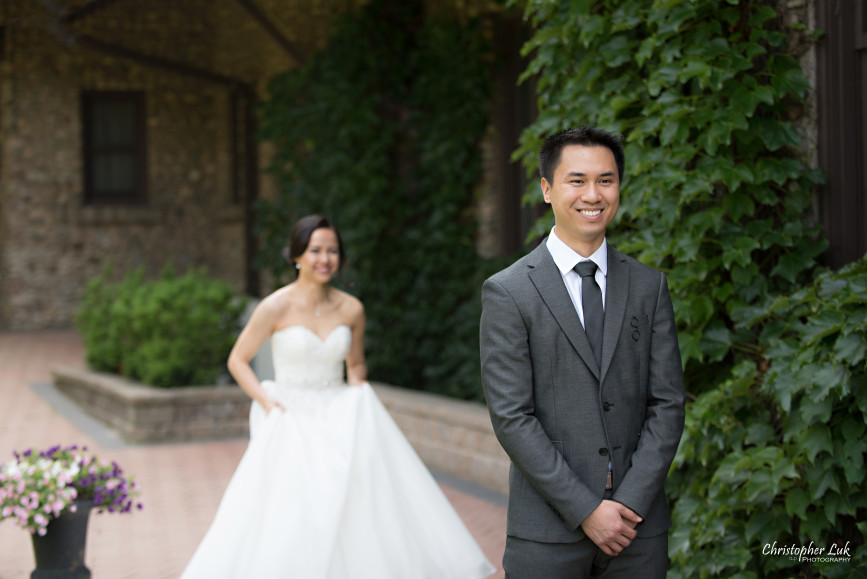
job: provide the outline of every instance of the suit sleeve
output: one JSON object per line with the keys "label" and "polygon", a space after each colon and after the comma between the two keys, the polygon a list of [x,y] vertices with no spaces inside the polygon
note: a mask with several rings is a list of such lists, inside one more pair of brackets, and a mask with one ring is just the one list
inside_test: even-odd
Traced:
{"label": "suit sleeve", "polygon": [[600,499],[594,496],[571,468],[553,444],[534,414],[533,372],[528,331],[515,300],[497,280],[488,279],[483,286],[480,332],[482,382],[495,434],[512,462],[534,488],[563,518],[567,527],[575,531],[584,519],[600,504]]}
{"label": "suit sleeve", "polygon": [[665,480],[674,457],[683,431],[684,419],[685,390],[673,308],[665,276],[661,274],[655,313],[652,325],[652,338],[648,372],[648,384],[645,419],[638,446],[632,457],[632,464],[617,488],[613,499],[627,506],[641,516],[646,515],[654,498],[662,492]]}

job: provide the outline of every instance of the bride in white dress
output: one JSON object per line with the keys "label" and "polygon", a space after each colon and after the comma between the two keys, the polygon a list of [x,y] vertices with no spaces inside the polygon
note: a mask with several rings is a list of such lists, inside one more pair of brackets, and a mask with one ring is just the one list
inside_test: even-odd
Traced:
{"label": "bride in white dress", "polygon": [[[252,397],[250,443],[225,493],[211,526],[183,574],[182,579],[247,578],[346,579],[480,579],[496,572],[366,381],[363,339],[365,320],[361,301],[329,285],[345,257],[337,230],[323,217],[309,216],[299,221],[293,229],[287,257],[296,263],[298,280],[266,297],[256,308],[230,354],[228,366],[236,381]],[[249,362],[270,336],[276,380],[259,382]]]}

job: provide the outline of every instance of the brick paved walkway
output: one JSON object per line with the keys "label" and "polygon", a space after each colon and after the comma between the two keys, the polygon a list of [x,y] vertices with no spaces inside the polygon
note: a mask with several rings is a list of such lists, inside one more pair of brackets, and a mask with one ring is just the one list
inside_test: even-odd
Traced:
{"label": "brick paved walkway", "polygon": [[[246,441],[238,440],[216,442],[131,446],[110,444],[85,432],[38,394],[34,386],[50,382],[52,367],[58,365],[84,366],[82,345],[77,335],[70,331],[0,333],[0,463],[10,459],[13,450],[72,443],[85,444],[102,458],[115,460],[140,483],[145,510],[131,515],[91,513],[88,534],[86,561],[95,579],[173,579],[179,576],[211,521],[223,492],[246,447]],[[499,570],[493,578],[502,578],[501,561],[505,543],[505,509],[501,504],[487,500],[463,485],[440,485],[490,560]],[[29,535],[9,520],[0,523],[0,579],[26,579],[34,568]]]}

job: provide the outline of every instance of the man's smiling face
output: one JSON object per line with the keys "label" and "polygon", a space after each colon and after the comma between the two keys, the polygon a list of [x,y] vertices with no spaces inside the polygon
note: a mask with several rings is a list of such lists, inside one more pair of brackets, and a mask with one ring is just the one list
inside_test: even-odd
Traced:
{"label": "man's smiling face", "polygon": [[588,257],[601,246],[608,225],[613,221],[619,207],[620,186],[615,158],[611,150],[604,146],[567,145],[562,149],[559,163],[555,169],[551,184],[543,177],[541,184],[545,201],[551,205],[555,216],[556,235],[564,242],[581,255]]}

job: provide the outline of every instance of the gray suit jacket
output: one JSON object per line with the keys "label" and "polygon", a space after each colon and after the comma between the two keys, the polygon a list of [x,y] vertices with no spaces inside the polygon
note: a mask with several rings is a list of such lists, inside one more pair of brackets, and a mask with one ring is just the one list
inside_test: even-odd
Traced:
{"label": "gray suit jacket", "polygon": [[598,365],[560,274],[544,242],[532,252],[485,282],[482,295],[483,309],[480,328],[482,379],[491,419],[499,441],[511,459],[507,534],[541,542],[576,542],[585,536],[579,525],[602,501],[610,460],[612,464],[614,488],[613,498],[644,518],[637,531],[645,538],[667,531],[671,523],[663,485],[683,430],[685,393],[672,304],[664,275],[609,247],[601,369]]}

